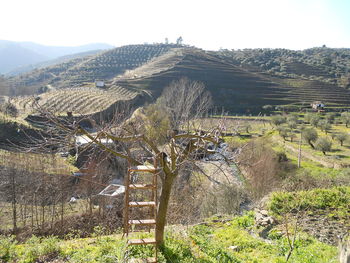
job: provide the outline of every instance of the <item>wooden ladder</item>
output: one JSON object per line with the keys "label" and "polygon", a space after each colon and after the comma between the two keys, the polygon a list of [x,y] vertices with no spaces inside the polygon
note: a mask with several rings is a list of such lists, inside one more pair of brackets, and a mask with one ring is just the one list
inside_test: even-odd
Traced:
{"label": "wooden ladder", "polygon": [[[155,237],[155,230],[157,214],[157,181],[158,171],[156,161],[154,161],[154,165],[147,165],[131,166],[129,162],[128,172],[125,181],[125,182],[124,219],[124,234],[127,238],[130,232],[135,232],[134,229],[141,227],[147,227],[149,233],[153,227],[154,231],[154,237],[150,238],[136,239],[127,239],[128,246],[135,245],[154,245],[154,257],[145,259],[137,258],[129,259],[128,263],[139,263],[143,262],[152,263],[157,263],[158,256],[157,245]],[[151,216],[146,219],[132,219],[130,214],[133,208],[149,208]],[[150,200],[145,201],[131,200],[131,194],[136,194],[139,191],[150,191]],[[138,183],[138,181],[143,178],[142,183]],[[136,174],[136,179],[131,178]],[[146,178],[150,176],[152,178]]]}

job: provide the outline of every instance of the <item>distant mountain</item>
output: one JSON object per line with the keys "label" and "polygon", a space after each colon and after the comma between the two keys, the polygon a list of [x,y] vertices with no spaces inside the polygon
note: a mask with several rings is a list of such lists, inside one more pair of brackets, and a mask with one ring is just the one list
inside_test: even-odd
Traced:
{"label": "distant mountain", "polygon": [[6,73],[7,76],[15,76],[21,74],[37,69],[39,69],[55,65],[61,64],[67,62],[71,60],[84,58],[85,59],[89,58],[89,57],[97,54],[103,52],[103,50],[99,49],[98,50],[94,50],[88,51],[81,53],[75,53],[71,55],[67,55],[53,59],[47,60],[37,63],[24,66],[18,67]]}
{"label": "distant mountain", "polygon": [[113,46],[107,44],[99,43],[91,44],[80,46],[73,47],[51,46],[47,46],[34,43],[30,42],[16,42],[4,40],[0,40],[0,74],[4,74],[10,72],[10,71],[20,67],[24,67],[33,64],[46,61],[60,57],[77,53],[81,53],[90,51],[95,50],[103,50],[113,48]]}

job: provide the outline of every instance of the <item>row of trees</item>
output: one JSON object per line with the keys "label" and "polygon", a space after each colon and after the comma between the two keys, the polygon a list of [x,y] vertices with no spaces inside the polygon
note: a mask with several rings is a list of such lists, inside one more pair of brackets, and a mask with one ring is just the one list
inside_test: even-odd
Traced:
{"label": "row of trees", "polygon": [[[0,232],[10,231],[14,233],[25,232],[30,235],[31,233],[64,234],[70,232],[69,227],[76,225],[76,215],[86,214],[87,222],[94,221],[108,227],[116,228],[121,225],[110,226],[110,218],[117,219],[118,208],[120,213],[121,207],[115,207],[115,203],[97,195],[111,180],[113,173],[117,169],[109,170],[105,162],[109,157],[99,151],[99,155],[91,151],[87,153],[93,155],[94,159],[82,170],[83,174],[73,174],[68,166],[62,164],[62,159],[55,154],[27,154],[13,153],[1,154],[0,179],[0,214],[2,223],[0,228]],[[108,205],[113,205],[115,209],[107,209]],[[96,212],[94,206],[100,207]]]}
{"label": "row of trees", "polygon": [[[271,122],[276,126],[279,133],[285,140],[289,137],[292,142],[296,138],[298,133],[301,133],[303,139],[314,149],[321,150],[324,154],[331,150],[332,145],[332,141],[326,137],[319,137],[316,128],[318,128],[327,134],[332,130],[332,124],[340,120],[347,128],[350,123],[350,112],[343,112],[340,117],[341,118],[336,118],[336,113],[327,113],[323,118],[319,114],[313,113],[307,113],[302,121],[298,119],[298,115],[281,116],[283,115],[276,115],[271,118]],[[339,133],[332,133],[332,139],[338,140],[342,147],[344,143],[349,139],[349,135],[343,131]],[[313,127],[306,127],[305,124],[308,123]]]}

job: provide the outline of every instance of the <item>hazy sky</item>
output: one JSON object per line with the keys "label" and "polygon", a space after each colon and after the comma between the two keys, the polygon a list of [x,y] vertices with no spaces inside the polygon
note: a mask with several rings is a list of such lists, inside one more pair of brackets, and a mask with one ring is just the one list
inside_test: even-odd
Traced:
{"label": "hazy sky", "polygon": [[184,38],[184,43],[206,49],[213,49],[226,48],[230,49],[247,48],[278,48],[301,49],[324,45],[331,47],[350,47],[350,0],[216,0],[212,1],[200,0],[88,0],[0,0],[0,39],[20,41],[30,41],[50,45],[77,45],[100,42],[108,43],[117,46],[125,44],[163,42],[167,36],[170,42],[174,42],[180,35]]}

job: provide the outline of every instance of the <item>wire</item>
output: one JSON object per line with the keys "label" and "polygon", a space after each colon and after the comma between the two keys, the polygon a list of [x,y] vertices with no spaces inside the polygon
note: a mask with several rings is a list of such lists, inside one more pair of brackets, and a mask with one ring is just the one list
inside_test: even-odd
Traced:
{"label": "wire", "polygon": [[[98,185],[106,187],[110,185],[111,184],[105,184],[101,183],[91,180],[85,178],[81,178],[81,176],[74,176],[76,175],[66,174],[55,174],[53,175],[65,176],[72,177],[80,180],[85,181]],[[90,174],[84,174],[82,176],[88,175]]]}

